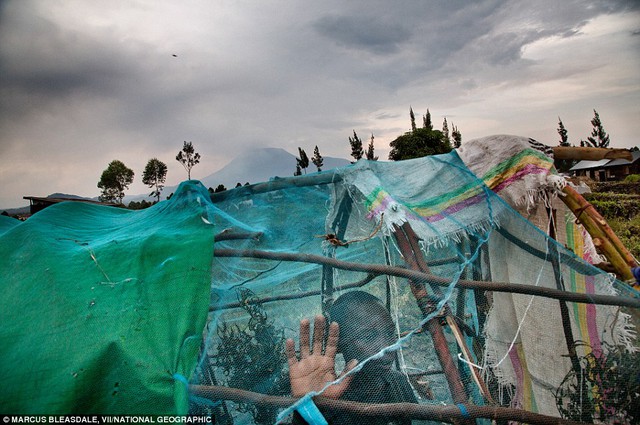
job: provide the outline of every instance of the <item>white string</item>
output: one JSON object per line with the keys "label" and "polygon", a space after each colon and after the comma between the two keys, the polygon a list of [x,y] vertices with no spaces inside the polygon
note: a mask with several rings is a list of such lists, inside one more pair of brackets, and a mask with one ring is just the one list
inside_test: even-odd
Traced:
{"label": "white string", "polygon": [[[503,357],[495,364],[490,367],[494,368],[498,368],[509,355],[515,344],[520,334],[525,320],[533,302],[535,295],[532,295],[523,314],[522,318],[519,322],[514,336],[510,344]],[[549,247],[547,243],[545,255],[545,261],[540,269],[534,286],[539,286],[544,268],[544,264],[546,264],[549,254]],[[471,366],[483,371],[487,366],[480,366],[474,363],[461,358],[461,354],[458,352],[458,358]],[[553,221],[553,215],[550,213],[549,222],[547,228],[547,236],[549,231],[554,224]]]}

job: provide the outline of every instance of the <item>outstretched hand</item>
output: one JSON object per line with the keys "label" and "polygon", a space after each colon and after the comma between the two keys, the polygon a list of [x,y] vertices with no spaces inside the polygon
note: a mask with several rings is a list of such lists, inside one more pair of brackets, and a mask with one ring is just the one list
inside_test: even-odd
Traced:
{"label": "outstretched hand", "polygon": [[[292,397],[300,397],[311,391],[319,391],[328,383],[338,378],[335,371],[335,360],[339,335],[339,325],[333,321],[329,327],[328,337],[324,352],[322,351],[326,320],[323,315],[317,315],[314,320],[313,341],[311,346],[310,331],[310,321],[304,318],[300,323],[300,359],[296,357],[295,344],[291,338],[286,341],[286,353],[288,361]],[[338,399],[349,386],[352,376],[348,376],[339,384],[332,385],[325,390],[322,395],[329,398]],[[351,360],[339,376],[343,376],[357,364],[357,360]]]}

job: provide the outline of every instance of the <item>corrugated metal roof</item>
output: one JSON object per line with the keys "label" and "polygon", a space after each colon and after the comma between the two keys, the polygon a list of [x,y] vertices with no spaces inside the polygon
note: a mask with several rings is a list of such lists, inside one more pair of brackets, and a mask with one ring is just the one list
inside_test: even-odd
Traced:
{"label": "corrugated metal roof", "polygon": [[571,167],[569,171],[575,171],[587,169],[599,168],[603,167],[613,160],[609,159],[602,159],[604,160],[593,161],[585,160],[578,162],[575,166]]}
{"label": "corrugated metal roof", "polygon": [[632,161],[629,161],[625,159],[615,159],[606,164],[605,167],[609,167],[623,165],[628,165],[633,163],[639,160],[640,158],[640,151],[635,151],[633,152],[632,153]]}

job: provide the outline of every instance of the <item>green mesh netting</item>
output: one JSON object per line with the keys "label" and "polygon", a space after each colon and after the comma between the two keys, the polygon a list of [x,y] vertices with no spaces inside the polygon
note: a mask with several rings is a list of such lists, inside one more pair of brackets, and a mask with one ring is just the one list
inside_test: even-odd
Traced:
{"label": "green mesh netting", "polygon": [[[542,424],[559,417],[581,421],[636,421],[638,360],[632,318],[640,305],[638,293],[590,264],[596,261],[585,234],[571,214],[550,203],[538,205],[563,243],[554,241],[494,193],[504,194],[512,182],[551,173],[551,161],[540,153],[524,151],[474,175],[456,153],[391,163],[361,161],[343,169],[246,186],[211,196],[194,182],[185,183],[172,199],[140,212],[66,203],[47,209],[0,235],[3,285],[1,379],[5,385],[0,404],[6,412],[51,412],[184,413],[209,416],[218,424],[267,424],[279,422],[351,424],[417,423],[421,420],[477,422],[489,417]],[[300,345],[301,321],[319,316],[340,324],[335,367],[337,374],[355,357],[360,363],[336,382],[344,391],[336,392],[332,376],[295,398],[289,375],[309,353]],[[331,336],[317,339],[315,354],[331,355]]]}
{"label": "green mesh netting", "polygon": [[136,211],[78,203],[61,203],[45,209],[21,224],[13,226],[0,236],[0,269],[2,274],[0,372],[3,389],[0,393],[0,410],[4,413],[27,413],[42,414],[91,412],[114,413],[187,413],[186,387],[179,377],[190,377],[197,358],[208,305],[214,229],[207,220],[208,193],[199,183],[189,182],[182,185],[171,200],[142,211]]}

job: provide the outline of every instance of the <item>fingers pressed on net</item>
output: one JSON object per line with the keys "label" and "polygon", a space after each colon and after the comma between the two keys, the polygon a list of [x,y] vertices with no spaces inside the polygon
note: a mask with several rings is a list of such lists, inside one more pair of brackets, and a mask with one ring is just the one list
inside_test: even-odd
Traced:
{"label": "fingers pressed on net", "polygon": [[309,356],[310,352],[310,323],[308,319],[303,319],[300,323],[300,357],[305,358]]}
{"label": "fingers pressed on net", "polygon": [[321,315],[316,315],[314,321],[313,344],[313,353],[319,355],[322,353],[322,349],[324,337],[325,323],[325,318]]}
{"label": "fingers pressed on net", "polygon": [[291,339],[290,338],[286,340],[285,345],[285,349],[288,362],[289,366],[291,366],[298,362],[296,355],[295,348],[295,342]]}
{"label": "fingers pressed on net", "polygon": [[331,357],[335,358],[337,351],[337,347],[339,339],[339,326],[337,322],[332,322],[329,327],[327,342],[325,349],[325,355]]}

